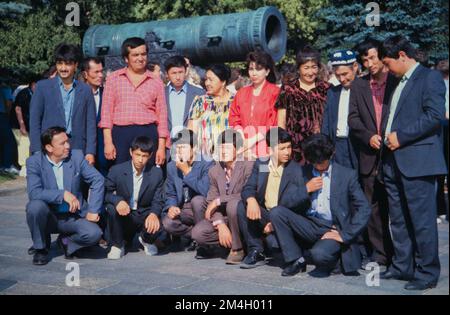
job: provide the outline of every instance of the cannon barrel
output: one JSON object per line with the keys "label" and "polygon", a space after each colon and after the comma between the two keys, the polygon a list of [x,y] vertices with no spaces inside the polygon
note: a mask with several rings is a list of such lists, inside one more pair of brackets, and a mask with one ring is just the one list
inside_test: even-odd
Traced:
{"label": "cannon barrel", "polygon": [[157,36],[159,45],[163,48],[175,50],[190,58],[193,64],[202,64],[216,62],[227,62],[244,61],[248,52],[260,49],[270,54],[276,63],[283,57],[286,51],[287,34],[285,19],[276,7],[263,7],[253,11],[238,13],[195,17],[180,19],[113,25],[95,25],[90,27],[85,34],[83,40],[83,52],[85,56],[121,56],[121,44],[126,38],[133,37],[145,38],[147,34],[152,32]]}

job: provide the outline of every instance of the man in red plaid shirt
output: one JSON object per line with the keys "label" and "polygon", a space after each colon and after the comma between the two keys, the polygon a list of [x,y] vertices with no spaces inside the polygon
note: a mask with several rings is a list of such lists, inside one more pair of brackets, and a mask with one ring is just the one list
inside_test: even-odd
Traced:
{"label": "man in red plaid shirt", "polygon": [[146,136],[151,138],[158,147],[154,158],[157,165],[162,165],[165,161],[165,154],[166,140],[169,136],[166,103],[163,84],[161,80],[153,77],[147,68],[147,47],[145,42],[142,38],[134,37],[125,40],[122,45],[122,55],[127,63],[127,67],[111,73],[106,80],[103,96],[103,103],[99,127],[104,129],[105,156],[109,160],[115,160],[116,165],[130,159],[129,146],[133,139],[139,136]]}

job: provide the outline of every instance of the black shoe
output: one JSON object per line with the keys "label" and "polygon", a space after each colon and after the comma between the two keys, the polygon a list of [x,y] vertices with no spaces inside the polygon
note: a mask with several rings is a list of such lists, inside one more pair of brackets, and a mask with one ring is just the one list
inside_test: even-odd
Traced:
{"label": "black shoe", "polygon": [[35,251],[33,258],[33,264],[36,265],[46,265],[48,262],[49,261],[48,256],[48,251],[45,249],[37,250],[33,248]]}
{"label": "black shoe", "polygon": [[292,276],[300,272],[306,272],[307,265],[303,257],[301,257],[288,265],[288,266],[284,268],[281,275],[284,276]]}
{"label": "black shoe", "polygon": [[404,285],[404,289],[409,290],[424,290],[432,288],[435,288],[437,284],[436,282],[426,282],[418,280],[413,280]]}
{"label": "black shoe", "polygon": [[28,249],[28,255],[34,255],[36,253],[36,249],[32,246]]}
{"label": "black shoe", "polygon": [[68,254],[68,246],[64,244],[63,239],[62,241],[63,237],[61,236],[59,236],[57,240],[57,242],[58,246],[62,249],[65,257],[65,259],[72,260],[75,258],[75,257],[74,253],[70,254]]}
{"label": "black shoe", "polygon": [[195,257],[197,259],[207,259],[214,258],[214,251],[211,249],[206,247],[200,246],[199,248],[198,246]]}
{"label": "black shoe", "polygon": [[253,250],[245,257],[240,266],[241,269],[249,269],[264,265],[266,264],[266,259],[265,255],[257,250]]}
{"label": "black shoe", "polygon": [[192,251],[196,250],[199,246],[197,242],[194,240],[193,239],[185,249],[187,251]]}
{"label": "black shoe", "polygon": [[402,277],[388,270],[385,271],[380,273],[380,279],[388,280],[392,279],[397,280],[405,280]]}

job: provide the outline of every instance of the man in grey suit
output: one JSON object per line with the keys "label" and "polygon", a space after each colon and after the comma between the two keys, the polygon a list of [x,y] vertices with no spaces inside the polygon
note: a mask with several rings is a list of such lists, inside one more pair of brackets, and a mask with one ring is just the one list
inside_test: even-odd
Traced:
{"label": "man in grey suit", "polygon": [[209,177],[210,185],[206,201],[208,204],[203,220],[196,224],[192,231],[192,237],[200,246],[211,245],[219,245],[231,249],[226,262],[228,264],[239,264],[244,257],[243,245],[241,240],[237,212],[238,205],[241,200],[241,195],[243,187],[252,173],[254,161],[243,161],[237,154],[243,145],[243,140],[241,135],[233,129],[227,129],[220,135],[217,143],[219,150],[219,159],[209,171]]}
{"label": "man in grey suit", "polygon": [[94,97],[90,87],[86,84],[75,79],[75,73],[77,69],[81,54],[78,48],[73,45],[61,44],[55,50],[55,59],[57,74],[55,78],[39,81],[31,100],[30,109],[30,140],[31,152],[35,152],[41,149],[40,137],[42,132],[47,129],[55,126],[64,127],[70,140],[71,147],[82,151],[89,164],[93,165],[95,161],[97,129],[96,124],[96,107]]}
{"label": "man in grey suit", "polygon": [[[41,134],[42,151],[35,154],[27,160],[27,186],[29,201],[26,207],[26,216],[34,246],[29,250],[34,253],[33,264],[44,265],[48,263],[48,250],[50,246],[50,233],[60,233],[57,244],[62,248],[67,259],[73,258],[75,252],[81,248],[97,244],[102,234],[101,230],[97,224],[103,203],[104,191],[104,179],[101,174],[84,159],[83,153],[79,150],[70,150],[69,139],[63,127],[51,127]],[[90,185],[89,203],[83,199],[81,188],[82,180]]]}
{"label": "man in grey suit", "polygon": [[188,66],[185,60],[182,56],[172,56],[165,61],[165,69],[170,83],[165,87],[165,91],[168,114],[168,127],[172,137],[178,132],[187,126],[189,111],[194,98],[198,95],[203,95],[206,93],[203,89],[193,86],[186,81],[187,69]]}

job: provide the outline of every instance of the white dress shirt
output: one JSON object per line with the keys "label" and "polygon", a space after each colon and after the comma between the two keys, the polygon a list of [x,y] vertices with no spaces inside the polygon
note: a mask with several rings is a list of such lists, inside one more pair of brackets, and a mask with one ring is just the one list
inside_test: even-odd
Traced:
{"label": "white dress shirt", "polygon": [[349,112],[350,89],[347,89],[343,87],[342,88],[339,101],[338,116],[338,122],[337,127],[336,136],[340,138],[347,138],[349,134],[348,118]]}

